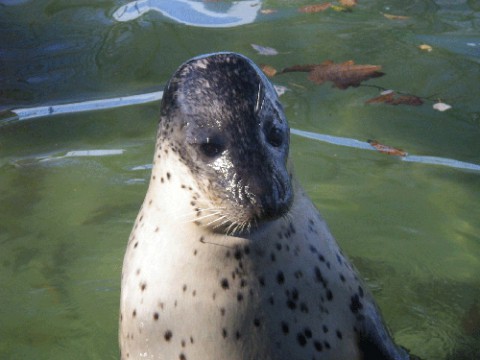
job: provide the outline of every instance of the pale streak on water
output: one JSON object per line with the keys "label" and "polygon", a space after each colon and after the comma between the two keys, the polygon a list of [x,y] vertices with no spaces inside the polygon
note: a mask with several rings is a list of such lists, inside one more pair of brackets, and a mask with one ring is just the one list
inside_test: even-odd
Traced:
{"label": "pale streak on water", "polygon": [[[158,91],[142,94],[95,100],[91,100],[82,102],[56,105],[50,105],[28,108],[21,108],[10,111],[16,115],[3,121],[3,126],[12,122],[30,120],[38,118],[63,114],[69,114],[88,111],[103,110],[127,106],[144,104],[161,100],[164,91]],[[367,142],[354,139],[323,134],[296,129],[291,128],[291,133],[298,136],[335,145],[360,149],[365,150],[377,150]],[[471,171],[480,172],[480,165],[441,157],[412,155],[408,154],[407,156],[399,157],[401,161],[443,166]],[[123,150],[81,150],[74,154],[67,154],[64,156],[94,156],[119,155],[123,153]],[[2,124],[2,120],[0,120],[0,127]]]}

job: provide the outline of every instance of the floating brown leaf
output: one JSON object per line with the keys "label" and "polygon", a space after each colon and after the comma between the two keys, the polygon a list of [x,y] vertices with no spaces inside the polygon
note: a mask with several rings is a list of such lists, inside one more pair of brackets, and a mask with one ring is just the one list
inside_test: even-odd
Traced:
{"label": "floating brown leaf", "polygon": [[277,74],[277,70],[273,67],[269,65],[261,65],[260,67],[263,72],[269,77],[273,77]]}
{"label": "floating brown leaf", "polygon": [[404,157],[408,155],[408,153],[400,149],[399,149],[382,144],[375,140],[368,140],[367,142],[378,151],[385,154],[396,156],[400,156]]}
{"label": "floating brown leaf", "polygon": [[402,95],[404,96],[399,96],[393,99],[393,101],[389,102],[389,104],[394,105],[402,105],[400,104],[414,106],[419,106],[423,104],[423,102],[419,97],[412,95]]}
{"label": "floating brown leaf", "polygon": [[388,103],[393,100],[394,94],[394,92],[392,91],[385,91],[387,92],[382,92],[381,95],[378,96],[370,99],[366,101],[367,104],[384,103]]}
{"label": "floating brown leaf", "polygon": [[346,89],[351,86],[356,87],[360,85],[362,81],[368,80],[368,79],[382,76],[384,73],[380,72],[382,66],[374,65],[356,65],[353,60],[337,64],[330,60],[328,60],[320,64],[312,65],[297,65],[283,69],[281,73],[290,72],[309,72],[309,80],[319,85],[327,81],[333,82],[336,87],[340,89]]}
{"label": "floating brown leaf", "polygon": [[419,97],[412,95],[398,95],[392,91],[387,91],[376,97],[370,99],[366,101],[367,104],[384,103],[391,105],[402,105],[419,106],[423,104],[423,101]]}
{"label": "floating brown leaf", "polygon": [[342,6],[347,7],[353,7],[357,5],[357,0],[339,0],[339,2]]}
{"label": "floating brown leaf", "polygon": [[321,12],[326,10],[332,6],[333,5],[329,2],[324,3],[316,4],[315,4],[303,6],[298,9],[299,12],[306,13],[312,13]]}

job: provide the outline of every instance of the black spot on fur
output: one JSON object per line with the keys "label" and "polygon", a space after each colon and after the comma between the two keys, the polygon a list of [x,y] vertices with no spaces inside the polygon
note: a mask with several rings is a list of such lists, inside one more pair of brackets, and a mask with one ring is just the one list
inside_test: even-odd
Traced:
{"label": "black spot on fur", "polygon": [[165,340],[168,342],[170,341],[173,335],[171,331],[169,330],[167,330],[164,335]]}
{"label": "black spot on fur", "polygon": [[235,259],[237,260],[241,260],[243,256],[242,251],[240,249],[236,249],[234,255]]}
{"label": "black spot on fur", "polygon": [[277,279],[277,283],[281,285],[282,284],[285,282],[285,278],[283,272],[279,271],[276,278]]}
{"label": "black spot on fur", "polygon": [[306,345],[307,341],[306,337],[302,333],[298,333],[297,336],[297,342],[298,342],[300,346],[304,347]]}
{"label": "black spot on fur", "polygon": [[289,333],[289,325],[285,322],[282,321],[281,323],[281,327],[282,331],[285,335]]}
{"label": "black spot on fur", "polygon": [[315,280],[323,285],[324,288],[328,287],[327,286],[327,280],[323,277],[322,273],[318,267],[316,265],[314,269],[315,276]]}
{"label": "black spot on fur", "polygon": [[358,294],[356,294],[351,297],[350,308],[351,312],[355,314],[357,314],[363,307],[363,305],[360,300]]}
{"label": "black spot on fur", "polygon": [[299,297],[299,294],[297,289],[295,288],[293,288],[291,292],[292,299],[295,301],[297,301]]}
{"label": "black spot on fur", "polygon": [[220,283],[221,283],[221,287],[225,290],[229,289],[229,283],[227,279],[225,278],[223,278]]}

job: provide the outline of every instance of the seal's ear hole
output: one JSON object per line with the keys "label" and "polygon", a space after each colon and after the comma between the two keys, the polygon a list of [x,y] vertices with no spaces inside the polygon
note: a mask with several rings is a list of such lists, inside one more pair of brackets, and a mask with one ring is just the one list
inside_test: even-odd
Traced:
{"label": "seal's ear hole", "polygon": [[219,142],[213,141],[207,137],[206,141],[200,144],[200,150],[204,156],[205,155],[208,158],[214,158],[218,156],[223,152],[225,148],[223,144]]}

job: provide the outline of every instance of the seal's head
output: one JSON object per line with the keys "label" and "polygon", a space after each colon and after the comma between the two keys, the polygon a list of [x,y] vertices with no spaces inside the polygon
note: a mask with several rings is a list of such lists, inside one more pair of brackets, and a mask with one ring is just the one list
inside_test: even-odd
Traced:
{"label": "seal's head", "polygon": [[274,88],[258,67],[246,57],[233,53],[217,53],[194,58],[182,65],[172,77],[164,93],[159,130],[159,141],[168,145],[191,172],[203,197],[202,204],[195,204],[197,209],[208,210],[217,220],[208,219],[213,231],[234,234],[250,231],[266,221],[282,217],[289,209],[293,198],[291,180],[287,165],[289,142],[289,128]]}

